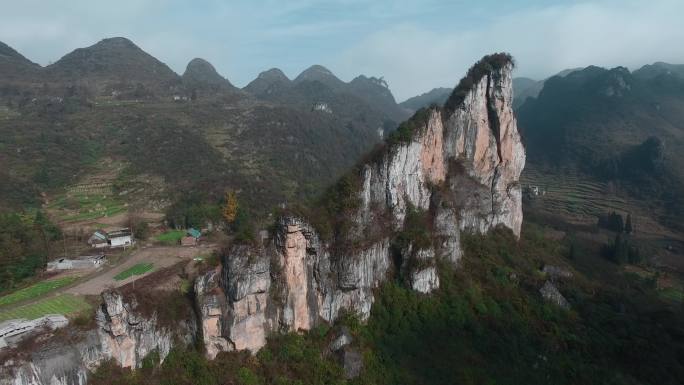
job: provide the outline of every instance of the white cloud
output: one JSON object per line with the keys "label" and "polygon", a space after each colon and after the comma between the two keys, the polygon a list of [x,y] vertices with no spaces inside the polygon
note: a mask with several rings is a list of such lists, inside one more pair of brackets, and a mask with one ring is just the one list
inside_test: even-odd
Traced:
{"label": "white cloud", "polygon": [[485,54],[497,51],[506,51],[513,54],[518,64],[518,75],[540,78],[554,74],[564,69],[590,65],[634,67],[659,60],[684,63],[684,50],[679,48],[684,35],[680,20],[684,12],[684,2],[671,0],[647,1],[607,1],[595,3],[576,3],[529,9],[492,18],[490,23],[460,30],[458,24],[450,31],[436,31],[425,25],[403,24],[374,33],[341,53],[335,61],[339,64],[335,69],[346,76],[360,72],[385,75],[397,99],[401,100],[439,86],[453,86],[463,75],[469,66]]}
{"label": "white cloud", "polygon": [[517,3],[450,1],[333,0],[329,1],[301,0],[225,1],[211,0],[188,2],[177,0],[119,0],[112,2],[89,0],[52,1],[48,0],[0,0],[0,40],[14,47],[30,59],[45,65],[76,48],[91,45],[105,37],[126,36],[180,73],[191,58],[202,57],[213,63],[220,72],[241,87],[263,70],[276,66],[292,77],[311,64],[324,64],[346,81],[361,73],[386,77],[397,99],[401,100],[437,86],[453,86],[472,63],[485,54],[496,51],[510,51],[518,61],[518,75],[540,78],[568,68],[592,64],[606,66],[626,65],[632,68],[654,61],[684,62],[684,52],[681,48],[684,34],[680,19],[684,12],[684,0],[601,0],[563,1],[521,0]]}

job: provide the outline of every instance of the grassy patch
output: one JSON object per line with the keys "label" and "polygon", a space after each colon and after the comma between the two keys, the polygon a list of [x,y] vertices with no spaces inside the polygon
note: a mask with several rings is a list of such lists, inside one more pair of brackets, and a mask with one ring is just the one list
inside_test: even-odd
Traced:
{"label": "grassy patch", "polygon": [[659,291],[661,297],[667,300],[675,302],[684,302],[684,292],[680,289],[672,287],[664,289],[663,289]]}
{"label": "grassy patch", "polygon": [[161,234],[156,237],[156,240],[161,243],[168,245],[176,245],[185,234],[185,231],[181,230],[171,230]]}
{"label": "grassy patch", "polygon": [[139,263],[128,269],[118,274],[113,278],[116,280],[124,280],[132,276],[137,275],[141,275],[153,269],[153,263]]}
{"label": "grassy patch", "polygon": [[103,186],[98,185],[94,186],[83,185],[74,187],[74,191],[71,191],[54,199],[47,208],[60,211],[60,218],[65,221],[72,222],[86,220],[91,220],[104,217],[108,217],[127,211],[122,202],[113,196],[109,185]]}
{"label": "grassy patch", "polygon": [[9,310],[0,310],[0,322],[5,320],[21,318],[31,319],[35,319],[48,314],[61,314],[68,315],[77,313],[89,309],[90,305],[82,298],[67,294],[63,294],[55,297],[45,299],[32,304],[22,306]]}
{"label": "grassy patch", "polygon": [[19,290],[7,295],[0,297],[0,306],[9,305],[21,301],[37,297],[68,285],[75,281],[79,277],[73,276],[72,276],[59,279],[43,281]]}

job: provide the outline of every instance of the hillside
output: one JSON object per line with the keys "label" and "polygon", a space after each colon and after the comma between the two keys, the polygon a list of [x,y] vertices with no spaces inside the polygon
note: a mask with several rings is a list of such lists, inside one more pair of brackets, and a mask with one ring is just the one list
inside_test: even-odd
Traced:
{"label": "hillside", "polygon": [[[126,165],[117,182],[121,189],[138,174],[163,178],[171,203],[195,191],[193,200],[217,205],[226,189],[237,189],[245,206],[257,208],[258,215],[264,215],[284,201],[304,201],[315,196],[338,175],[378,141],[383,133],[395,128],[398,108],[388,89],[372,79],[361,77],[350,84],[344,83],[322,67],[314,66],[292,82],[276,69],[263,74],[241,92],[204,60],[192,59],[181,77],[126,38],[110,38],[69,53],[52,65],[43,68],[30,62],[11,48],[2,45],[0,61],[8,76],[0,77],[0,146],[0,174],[9,182],[0,188],[0,198],[5,208],[24,205],[39,206],[41,193],[51,196],[88,175],[102,159],[113,159]],[[30,70],[36,76],[24,77]]]}
{"label": "hillside", "polygon": [[441,105],[447,100],[451,93],[453,89],[449,88],[435,88],[427,92],[422,94],[408,99],[400,104],[403,108],[412,111],[416,111],[422,108],[427,107],[433,104]]}
{"label": "hillside", "polygon": [[90,92],[92,96],[107,96],[121,94],[132,94],[131,97],[144,98],[155,96],[169,95],[177,91],[180,86],[180,78],[166,65],[150,55],[126,38],[117,37],[105,39],[89,47],[77,49],[45,68],[46,78],[56,85],[72,85],[83,87]]}
{"label": "hillside", "polygon": [[314,65],[306,69],[293,80],[288,79],[280,70],[275,68],[260,73],[258,77],[247,85],[243,90],[260,99],[305,109],[313,109],[316,105],[329,107],[323,109],[334,115],[347,116],[360,108],[365,116],[383,121],[377,128],[383,131],[389,130],[408,117],[409,113],[397,104],[392,94],[384,80],[374,77],[358,76],[348,83],[344,82],[338,78],[328,69],[319,65]]}
{"label": "hillside", "polygon": [[189,62],[182,76],[182,79],[185,86],[191,93],[199,91],[217,92],[224,91],[231,91],[236,89],[230,82],[219,74],[211,63],[201,58],[195,58]]}
{"label": "hillside", "polygon": [[684,190],[684,178],[679,170],[684,166],[684,158],[681,154],[684,147],[684,79],[667,69],[652,77],[653,66],[647,66],[633,73],[622,67],[607,69],[592,66],[572,73],[564,77],[558,76],[548,79],[537,98],[530,98],[517,110],[520,126],[524,136],[532,168],[554,174],[578,174],[612,184],[615,193],[628,195],[643,202],[650,202],[652,214],[662,223],[678,228],[678,217],[682,214],[681,194]]}

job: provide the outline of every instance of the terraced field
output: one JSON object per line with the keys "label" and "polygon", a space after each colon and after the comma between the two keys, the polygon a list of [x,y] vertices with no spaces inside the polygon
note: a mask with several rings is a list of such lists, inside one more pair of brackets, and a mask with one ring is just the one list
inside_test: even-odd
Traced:
{"label": "terraced field", "polygon": [[607,183],[586,179],[576,175],[562,175],[545,173],[530,166],[524,170],[521,180],[522,187],[537,186],[546,193],[534,198],[531,203],[535,208],[545,212],[561,216],[574,223],[588,224],[596,222],[598,215],[614,211],[625,215],[629,212],[641,232],[662,235],[670,232],[656,221],[657,216],[662,214],[646,202],[628,198],[615,194],[611,185]]}
{"label": "terraced field", "polygon": [[[48,205],[48,209],[60,211],[60,219],[66,222],[72,222],[86,220],[91,220],[99,218],[112,216],[126,211],[126,207],[120,200],[116,199],[111,195],[104,195],[97,191],[92,192],[81,186],[77,192],[70,192],[59,197]],[[103,188],[99,187],[94,190],[100,190]]]}

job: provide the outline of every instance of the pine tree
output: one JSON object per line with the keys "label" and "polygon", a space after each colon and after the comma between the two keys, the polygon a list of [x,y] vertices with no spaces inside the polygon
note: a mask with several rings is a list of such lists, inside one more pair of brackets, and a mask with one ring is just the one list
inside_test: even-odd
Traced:
{"label": "pine tree", "polygon": [[234,222],[236,218],[238,211],[238,203],[235,191],[232,190],[227,192],[225,196],[226,202],[222,213],[224,218],[229,224]]}
{"label": "pine tree", "polygon": [[626,220],[625,229],[625,233],[630,234],[633,232],[633,227],[632,223],[631,214],[628,214]]}

